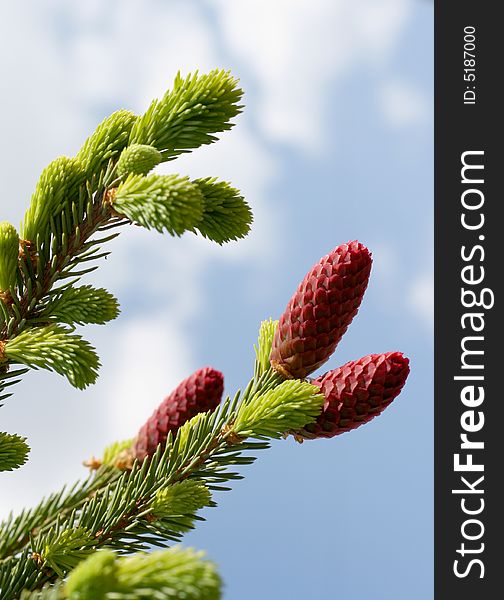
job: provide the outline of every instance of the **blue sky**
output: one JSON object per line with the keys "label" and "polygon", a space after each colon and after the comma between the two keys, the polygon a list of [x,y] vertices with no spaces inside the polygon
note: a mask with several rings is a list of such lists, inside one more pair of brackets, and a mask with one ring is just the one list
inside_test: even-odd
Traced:
{"label": "blue sky", "polygon": [[0,163],[2,218],[19,224],[40,170],[58,154],[73,154],[100,119],[121,106],[140,112],[169,86],[176,71],[230,67],[245,88],[245,111],[220,141],[162,168],[195,176],[216,175],[241,188],[255,212],[254,230],[247,240],[221,248],[189,235],[177,241],[131,227],[115,243],[112,256],[89,281],[109,288],[121,299],[122,316],[105,328],[87,328],[85,334],[97,346],[104,366],[96,386],[80,394],[53,373],[30,373],[1,411],[1,429],[27,434],[33,448],[29,464],[16,473],[0,475],[0,514],[30,503],[63,483],[84,475],[80,462],[113,440],[132,436],[157,404],[183,377],[206,363],[224,371],[228,393],[247,383],[259,321],[270,316],[277,318],[308,268],[337,244],[358,238],[374,252],[373,272],[363,305],[327,367],[334,367],[372,352],[401,350],[411,358],[412,373],[402,394],[381,417],[348,435],[297,445],[291,440],[273,444],[245,474],[233,491],[216,497],[219,504],[185,543],[204,549],[218,563],[226,584],[226,599],[269,597],[360,600],[424,600],[432,596],[432,294],[433,142],[432,131],[433,5],[422,0],[293,0],[236,2],[214,1],[90,1],[85,3],[46,0],[0,6],[0,89],[2,96]]}

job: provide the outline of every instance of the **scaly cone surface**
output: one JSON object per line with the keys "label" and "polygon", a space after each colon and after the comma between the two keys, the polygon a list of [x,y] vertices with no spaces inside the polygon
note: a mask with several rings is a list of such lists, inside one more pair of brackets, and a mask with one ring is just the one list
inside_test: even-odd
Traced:
{"label": "scaly cone surface", "polygon": [[293,295],[281,317],[274,337],[270,359],[273,368],[285,377],[303,379],[327,361],[356,314],[361,303],[369,278],[372,260],[371,255],[367,248],[357,241],[341,245],[325,256],[309,271]]}
{"label": "scaly cone surface", "polygon": [[312,385],[318,386],[325,396],[325,401],[322,412],[314,423],[305,426],[302,430],[295,432],[296,436],[309,439],[328,438],[352,430],[369,421],[382,412],[401,392],[409,373],[409,360],[399,352],[389,352],[381,354],[371,354],[337,368],[312,381]]}
{"label": "scaly cone surface", "polygon": [[159,444],[165,444],[169,431],[174,435],[183,424],[199,413],[214,410],[220,403],[222,396],[224,384],[223,374],[209,366],[198,370],[178,385],[176,389],[167,396],[139,431],[134,446],[134,455],[140,462],[155,452]]}

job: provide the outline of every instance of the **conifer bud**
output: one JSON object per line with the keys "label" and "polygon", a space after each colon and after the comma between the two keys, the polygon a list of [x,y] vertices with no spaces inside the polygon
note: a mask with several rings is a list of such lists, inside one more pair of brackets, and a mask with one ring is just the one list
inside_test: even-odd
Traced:
{"label": "conifer bud", "polygon": [[310,382],[319,388],[326,398],[322,412],[314,423],[307,425],[301,430],[296,432],[296,436],[309,439],[320,438],[329,438],[356,428],[380,414],[401,392],[409,373],[409,360],[399,352],[390,352],[381,354],[372,354],[350,362]]}
{"label": "conifer bud", "polygon": [[179,428],[198,413],[215,410],[221,401],[223,390],[223,374],[209,367],[206,367],[198,370],[179,384],[177,388],[168,395],[140,430],[134,444],[134,457],[141,461],[155,452],[159,444],[164,445],[170,431],[174,436]]}
{"label": "conifer bud", "polygon": [[6,221],[0,222],[0,292],[5,292],[15,285],[18,262],[19,250],[19,237],[17,231],[13,225]]}
{"label": "conifer bud", "polygon": [[132,144],[123,150],[117,164],[117,173],[120,177],[131,174],[145,175],[161,162],[161,153],[153,146],[141,144]]}
{"label": "conifer bud", "polygon": [[304,378],[328,360],[357,312],[367,286],[372,262],[371,255],[367,248],[357,241],[341,245],[325,256],[309,271],[293,295],[280,319],[274,338],[270,358],[272,367],[286,378]]}

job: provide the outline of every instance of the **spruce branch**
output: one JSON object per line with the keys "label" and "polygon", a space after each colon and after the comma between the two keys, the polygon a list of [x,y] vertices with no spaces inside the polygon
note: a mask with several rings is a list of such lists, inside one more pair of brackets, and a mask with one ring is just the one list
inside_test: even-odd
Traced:
{"label": "spruce branch", "polygon": [[[177,76],[174,86],[161,100],[156,100],[142,117],[138,117],[128,110],[119,110],[103,120],[74,157],[58,157],[43,170],[21,225],[21,235],[8,223],[0,223],[0,402],[10,396],[5,389],[18,382],[24,370],[9,371],[16,362],[34,368],[48,368],[65,375],[72,384],[81,389],[94,381],[99,364],[97,356],[89,344],[60,326],[51,329],[57,322],[69,325],[104,323],[118,315],[118,302],[104,289],[97,290],[89,286],[75,287],[79,279],[97,268],[95,261],[110,254],[101,247],[119,235],[116,228],[131,222],[179,236],[185,231],[196,232],[206,206],[208,221],[209,207],[202,186],[178,175],[144,176],[161,161],[216,139],[213,134],[231,128],[230,120],[240,112],[239,100],[242,94],[235,79],[227,72],[215,70],[206,75]],[[245,235],[251,219],[248,208],[236,189],[222,187],[219,216],[222,220],[222,233],[205,235],[220,242]]]}
{"label": "spruce branch", "polygon": [[203,211],[203,197],[197,186],[192,183],[189,178],[176,175],[150,175],[145,177],[138,175],[130,175],[124,182],[120,184],[109,200],[115,212],[148,229],[155,229],[160,232],[166,231],[172,235],[180,235],[187,230],[193,230],[202,217]]}
{"label": "spruce branch", "polygon": [[103,466],[83,481],[78,481],[68,489],[66,485],[58,492],[52,494],[45,498],[37,505],[30,509],[25,509],[16,517],[12,512],[0,525],[0,564],[10,557],[19,554],[26,546],[30,542],[31,536],[46,531],[52,527],[57,520],[69,515],[78,508],[99,490],[111,484],[119,478],[121,474],[119,470]]}
{"label": "spruce branch", "polygon": [[[17,555],[9,554],[0,564],[0,583],[7,580],[6,569],[16,573],[16,581],[8,583],[6,600],[16,599],[21,589],[34,592],[42,589],[39,598],[54,592],[42,587],[47,584],[61,585],[57,582],[95,550],[112,549],[120,554],[138,552],[153,546],[163,547],[180,540],[182,534],[190,529],[198,517],[196,511],[204,505],[213,505],[209,492],[229,490],[228,482],[243,478],[231,469],[235,466],[251,464],[256,459],[248,453],[268,448],[268,440],[290,432],[307,431],[332,402],[323,386],[293,379],[285,380],[273,367],[266,368],[265,360],[277,332],[276,323],[270,320],[261,325],[256,356],[255,375],[243,392],[225,400],[218,410],[198,413],[180,426],[176,431],[170,430],[165,441],[142,461],[126,465],[118,461],[122,452],[134,450],[136,440],[109,446],[107,462],[114,461],[117,467],[101,466],[95,475],[102,480],[89,493],[67,500],[63,492],[56,498],[61,511],[47,510],[46,517],[22,539],[11,534],[20,520],[13,519],[4,527],[11,541],[10,549],[16,548]],[[407,369],[392,375],[396,384],[394,395],[398,394],[407,375]],[[332,389],[339,389],[335,376],[331,380]],[[357,400],[361,391],[356,388],[345,393],[355,393]],[[343,369],[343,383],[347,376]]]}
{"label": "spruce branch", "polygon": [[26,438],[13,434],[9,434],[4,432],[0,432],[0,471],[10,471],[18,468],[26,462],[30,449],[26,442]]}
{"label": "spruce branch", "polygon": [[204,237],[212,240],[220,244],[245,237],[248,233],[253,219],[251,209],[239,192],[228,183],[210,177],[203,179],[198,179],[194,181],[203,196],[203,215],[196,227]]}
{"label": "spruce branch", "polygon": [[[297,440],[331,437],[359,426],[381,412],[401,391],[409,372],[408,360],[400,353],[369,355],[308,382],[304,378],[327,361],[356,314],[368,282],[372,255],[357,240],[337,247],[314,266],[300,284],[279,321],[264,321],[260,328],[253,376],[244,390],[222,401],[223,375],[207,366],[185,379],[160,405],[134,438],[107,446],[102,458],[87,462],[93,471],[87,479],[42,500],[35,508],[10,516],[0,525],[0,595],[3,600],[33,599],[104,600],[162,599],[217,600],[222,585],[213,565],[193,551],[174,547],[147,555],[143,551],[176,543],[202,518],[197,511],[206,506],[215,506],[213,492],[229,490],[231,482],[243,478],[237,468],[254,463],[256,452],[269,448],[270,440],[293,434]],[[180,175],[148,174],[161,162],[216,140],[216,134],[232,127],[232,120],[241,110],[242,91],[228,71],[215,70],[205,75],[177,76],[173,88],[139,117],[126,110],[118,110],[99,125],[74,158],[59,157],[43,171],[23,220],[20,237],[10,223],[0,223],[0,403],[11,394],[5,392],[30,368],[46,368],[65,376],[78,389],[95,381],[100,361],[91,345],[72,331],[76,324],[103,323],[118,316],[118,302],[107,290],[77,283],[81,277],[97,268],[95,261],[108,255],[101,247],[119,235],[116,228],[129,223],[178,236],[189,230],[221,244],[247,235],[252,219],[250,208],[236,188],[212,177],[192,181]],[[25,461],[28,447],[21,436],[0,433],[0,470],[16,468]]]}
{"label": "spruce branch", "polygon": [[28,209],[25,214],[21,227],[21,237],[25,240],[36,241],[39,235],[42,240],[46,237],[51,218],[55,220],[66,204],[78,197],[79,187],[84,183],[86,176],[84,166],[78,159],[62,156],[50,163],[43,171],[37,184]]}
{"label": "spruce branch", "polygon": [[[175,515],[191,515],[200,509],[211,504],[211,494],[207,487],[202,483],[195,480],[185,480],[161,489],[156,493],[151,505],[151,513],[154,517],[161,518],[169,518]],[[190,521],[184,528],[191,528],[192,523]]]}
{"label": "spruce branch", "polygon": [[53,535],[53,530],[51,530],[44,536],[38,536],[37,542],[34,546],[34,561],[43,560],[38,558],[43,556],[44,563],[56,573],[59,577],[63,577],[66,573],[78,565],[82,560],[90,555],[94,550],[94,540],[85,529],[81,528],[60,531],[57,535]]}
{"label": "spruce branch", "polygon": [[0,225],[0,304],[9,299],[10,293],[10,289],[15,286],[17,278],[19,247],[19,236],[14,226],[4,220]]}
{"label": "spruce branch", "polygon": [[0,562],[0,588],[2,600],[11,600],[18,599],[25,588],[35,590],[41,588],[46,582],[43,573],[39,570],[29,550],[27,548],[19,555],[15,557],[10,557]]}
{"label": "spruce branch", "polygon": [[[243,392],[225,400],[218,410],[197,413],[174,430],[169,431],[166,439],[140,463],[123,464],[118,460],[122,452],[134,451],[136,439],[109,447],[96,476],[98,483],[90,484],[89,493],[61,493],[39,510],[8,521],[2,528],[10,542],[4,560],[0,562],[0,583],[6,580],[6,568],[18,574],[8,590],[36,590],[63,577],[88,554],[100,549],[111,548],[121,554],[141,551],[151,546],[165,546],[180,539],[198,517],[195,512],[204,505],[214,505],[209,492],[229,490],[228,482],[242,478],[240,474],[231,470],[234,466],[251,464],[256,459],[248,453],[268,448],[268,440],[292,432],[297,437],[329,437],[366,421],[379,412],[399,394],[409,373],[408,362],[399,352],[369,356],[336,370],[312,383],[291,379],[285,380],[273,367],[266,368],[266,360],[277,333],[277,324],[271,319],[260,324],[254,376]],[[335,415],[347,419],[347,406],[356,413],[355,424],[347,428],[341,420],[325,435],[326,423]],[[189,384],[180,386],[180,394],[192,394]],[[363,397],[370,414],[360,417]],[[21,523],[25,528],[30,522],[30,535],[21,535]],[[312,424],[320,429],[313,435]],[[6,599],[18,597],[12,592]],[[118,468],[110,468],[112,461]]]}
{"label": "spruce branch", "polygon": [[271,438],[278,438],[291,428],[287,423],[299,423],[301,427],[314,421],[320,413],[324,398],[316,388],[309,383],[297,380],[283,381],[281,384],[265,393],[258,392],[246,403],[242,403],[239,407],[233,429],[234,434],[240,437]]}
{"label": "spruce branch", "polygon": [[[256,459],[247,452],[268,448],[268,442],[263,440],[272,431],[277,438],[279,427],[294,428],[306,418],[294,414],[294,407],[304,398],[310,407],[304,410],[304,415],[310,414],[310,423],[316,416],[315,405],[317,401],[319,413],[323,399],[316,388],[305,382],[289,382],[279,383],[279,377],[270,370],[259,382],[251,381],[242,396],[238,391],[233,400],[228,397],[218,411],[198,414],[182,426],[175,437],[170,433],[163,451],[161,444],[152,456],[140,465],[136,462],[118,477],[93,488],[93,493],[73,504],[73,508],[69,512],[61,495],[58,502],[63,509],[44,521],[26,542],[25,548],[16,547],[23,552],[29,548],[32,555],[36,556],[38,570],[43,573],[29,589],[34,590],[45,583],[54,582],[68,570],[69,561],[77,561],[91,549],[111,548],[121,553],[141,551],[152,545],[162,546],[180,539],[181,534],[188,530],[197,516],[193,514],[201,505],[209,503],[209,492],[229,489],[224,483],[243,477],[228,467],[250,464]],[[71,540],[67,546],[64,558],[59,561],[61,542]],[[289,385],[294,396],[290,404],[285,392],[285,383]],[[279,399],[287,400],[283,417]],[[245,436],[259,437],[262,441],[247,440]],[[243,412],[242,406],[246,404],[252,408]],[[78,531],[80,535],[70,536],[70,531]],[[280,392],[275,395],[270,392],[276,387]],[[45,556],[49,549],[50,557]],[[78,547],[72,546],[73,540]]]}
{"label": "spruce branch", "polygon": [[270,318],[269,319],[262,321],[260,326],[257,345],[254,345],[254,349],[256,358],[255,363],[255,378],[258,379],[270,369],[270,355],[274,336],[276,329],[278,326],[278,321]]}
{"label": "spruce branch", "polygon": [[82,166],[84,171],[88,177],[91,177],[102,169],[112,160],[117,159],[118,156],[128,144],[128,140],[132,129],[138,117],[130,111],[126,110],[118,110],[102,121],[98,126],[95,131],[85,142],[77,154],[76,158]]}
{"label": "spruce branch", "polygon": [[204,553],[175,547],[168,550],[136,555],[125,558],[118,558],[110,551],[101,551],[90,557],[79,565],[70,575],[67,582],[47,587],[39,592],[29,592],[22,595],[21,600],[169,600],[180,598],[186,600],[218,600],[221,596],[221,580],[213,563],[204,558]]}
{"label": "spruce branch", "polygon": [[71,384],[79,389],[83,389],[96,380],[100,364],[97,356],[90,344],[81,337],[58,325],[53,324],[43,327],[35,328],[26,330],[6,343],[3,351],[6,358],[13,363],[23,364],[35,369],[40,368],[52,370],[66,377]]}
{"label": "spruce branch", "polygon": [[40,316],[40,320],[51,319],[71,325],[77,324],[79,325],[90,324],[103,324],[116,318],[119,313],[119,307],[117,299],[105,289],[101,288],[94,288],[89,285],[77,287],[68,287],[62,290],[60,294],[53,300],[49,302],[45,309]]}
{"label": "spruce branch", "polygon": [[1,402],[10,397],[13,393],[5,393],[6,389],[20,382],[21,380],[21,376],[28,372],[28,368],[15,369],[8,370],[6,364],[1,364],[5,357],[4,351],[6,346],[0,342],[0,409],[2,405]]}
{"label": "spruce branch", "polygon": [[182,152],[194,149],[204,144],[210,144],[218,139],[214,134],[228,130],[232,127],[231,119],[238,115],[243,107],[239,103],[244,92],[238,87],[238,81],[227,71],[217,69],[201,76],[197,72],[184,78],[178,73],[173,86],[161,99],[153,101],[146,113],[138,118],[132,129],[130,143],[153,145],[161,152],[164,160],[172,159]]}
{"label": "spruce branch", "polygon": [[[73,285],[80,277],[96,268],[92,267],[78,270],[78,266],[105,256],[99,252],[101,244],[109,241],[119,234],[110,234],[100,238],[89,239],[108,223],[116,224],[120,220],[112,217],[108,208],[102,201],[103,191],[93,195],[89,187],[81,186],[77,200],[64,207],[58,219],[51,218],[45,238],[37,234],[36,243],[26,240],[22,240],[19,264],[20,277],[18,285],[8,306],[3,305],[3,323],[0,333],[0,340],[7,341],[23,331],[24,327],[31,323],[37,321],[49,302],[66,288]],[[60,282],[60,288],[53,287]]]}

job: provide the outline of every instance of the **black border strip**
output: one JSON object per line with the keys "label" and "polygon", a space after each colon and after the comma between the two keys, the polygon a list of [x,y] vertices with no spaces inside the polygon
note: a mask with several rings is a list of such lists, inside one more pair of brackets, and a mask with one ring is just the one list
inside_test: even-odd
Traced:
{"label": "black border strip", "polygon": [[504,496],[502,456],[504,459],[504,391],[501,378],[504,373],[504,354],[501,348],[504,332],[501,304],[504,269],[502,217],[504,213],[504,158],[500,138],[504,134],[501,89],[504,53],[501,45],[504,35],[497,13],[500,8],[498,3],[460,1],[436,3],[435,23],[435,600],[484,600],[503,596],[501,578],[504,573]]}

